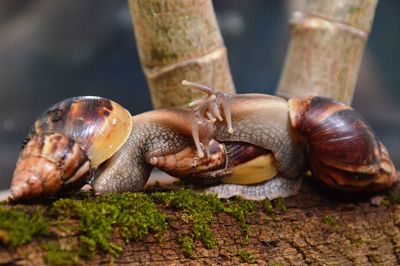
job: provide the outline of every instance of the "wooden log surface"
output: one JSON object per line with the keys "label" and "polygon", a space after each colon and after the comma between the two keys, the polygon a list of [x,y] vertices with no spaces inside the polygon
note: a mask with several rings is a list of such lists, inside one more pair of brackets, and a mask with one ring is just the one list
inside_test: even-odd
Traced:
{"label": "wooden log surface", "polygon": [[[216,245],[208,250],[201,241],[195,240],[195,247],[191,257],[185,256],[178,241],[179,236],[189,230],[188,224],[183,223],[181,213],[170,210],[162,210],[169,216],[169,227],[161,242],[151,235],[147,236],[141,241],[124,245],[124,251],[117,257],[101,253],[87,260],[79,259],[79,265],[181,265],[236,265],[240,263],[266,265],[400,265],[400,206],[392,204],[371,205],[369,198],[358,200],[339,200],[322,193],[307,181],[298,196],[286,199],[286,211],[276,208],[268,213],[259,203],[257,209],[247,218],[248,228],[246,238],[237,220],[225,213],[215,215],[210,227],[216,238]],[[46,264],[42,243],[34,242],[12,250],[0,245],[0,265],[41,265]],[[70,245],[77,242],[78,235],[57,235],[61,246],[67,243]]]}

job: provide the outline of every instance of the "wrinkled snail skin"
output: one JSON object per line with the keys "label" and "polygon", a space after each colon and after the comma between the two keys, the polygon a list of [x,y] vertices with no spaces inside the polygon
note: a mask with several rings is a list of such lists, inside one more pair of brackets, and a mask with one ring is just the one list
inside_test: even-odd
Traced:
{"label": "wrinkled snail skin", "polygon": [[[170,108],[168,109],[158,110],[152,111],[137,115],[132,118],[133,123],[133,128],[128,139],[118,152],[96,171],[93,187],[96,194],[103,194],[109,192],[138,191],[142,190],[149,177],[152,168],[156,165],[155,158],[161,158],[170,154],[181,153],[185,148],[194,146],[192,132],[192,120],[203,126],[199,128],[199,138],[208,143],[213,133],[213,128],[209,121],[202,117],[200,117],[191,110],[182,108]],[[160,165],[160,170],[166,170]],[[184,171],[183,169],[178,169],[177,172]],[[193,148],[193,152],[197,153],[196,149]]]}
{"label": "wrinkled snail skin", "polygon": [[48,109],[37,119],[30,132],[19,158],[12,178],[11,191],[13,200],[26,200],[55,195],[80,189],[87,180],[91,171],[114,154],[126,140],[130,133],[132,126],[130,113],[124,108],[112,101],[98,97],[87,96],[67,99],[56,104]]}
{"label": "wrinkled snail skin", "polygon": [[231,113],[233,129],[233,133],[229,133],[227,125],[224,121],[216,121],[215,139],[220,142],[245,142],[269,151],[273,154],[281,177],[292,179],[297,178],[303,175],[306,167],[305,152],[301,137],[291,128],[289,120],[287,102],[279,97],[257,94],[248,94],[244,95],[233,95],[229,101]]}
{"label": "wrinkled snail skin", "polygon": [[221,143],[230,142],[240,142],[259,147],[272,153],[280,176],[291,179],[300,177],[305,171],[306,166],[305,155],[305,147],[303,143],[303,139],[290,125],[288,106],[288,102],[282,98],[264,94],[230,94],[197,83],[186,81],[181,81],[184,86],[188,85],[205,93],[209,96],[195,101],[197,112],[206,117],[210,117],[215,120],[215,140]]}
{"label": "wrinkled snail skin", "polygon": [[301,177],[304,171],[306,156],[308,165],[314,177],[325,185],[336,190],[352,192],[363,191],[377,192],[388,188],[398,181],[399,177],[386,149],[362,117],[349,106],[327,98],[312,96],[294,98],[287,101],[278,97],[257,94],[233,95],[216,90],[193,82],[183,81],[182,84],[192,86],[209,95],[196,103],[198,112],[203,115],[215,120],[215,138],[218,142],[235,141],[247,143],[263,148],[271,152],[275,157],[280,176],[287,178]]}

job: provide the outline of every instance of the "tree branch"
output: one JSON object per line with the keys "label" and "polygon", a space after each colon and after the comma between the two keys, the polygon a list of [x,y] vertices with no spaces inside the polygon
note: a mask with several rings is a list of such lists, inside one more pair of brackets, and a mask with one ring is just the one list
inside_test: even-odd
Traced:
{"label": "tree branch", "polygon": [[[209,227],[216,238],[216,245],[208,249],[201,240],[195,240],[193,251],[190,256],[185,255],[181,242],[181,235],[188,235],[192,229],[183,211],[166,209],[162,206],[157,206],[168,216],[169,226],[160,243],[153,235],[146,236],[142,241],[125,244],[120,240],[114,239],[112,241],[123,245],[123,252],[115,258],[110,254],[102,252],[86,260],[80,259],[78,265],[104,265],[112,262],[116,265],[130,263],[134,265],[150,264],[161,265],[181,264],[185,265],[202,264],[238,264],[242,262],[272,265],[398,265],[400,261],[400,209],[398,205],[384,204],[378,207],[372,205],[367,201],[354,200],[349,202],[343,202],[317,194],[307,181],[299,195],[286,200],[286,211],[278,202],[274,202],[275,208],[271,210],[260,202],[256,206],[256,210],[246,217],[247,229],[247,237],[241,223],[231,215],[224,213],[215,214]],[[0,245],[0,264],[37,265],[45,264],[50,252],[43,248],[43,241],[36,241],[12,250]],[[77,245],[79,236],[67,231],[61,233],[58,225],[49,230],[54,233],[44,242],[58,241],[60,247],[67,249]],[[70,225],[76,224],[80,221],[71,220]],[[74,262],[72,254],[68,262]],[[28,211],[33,206],[24,206]]]}

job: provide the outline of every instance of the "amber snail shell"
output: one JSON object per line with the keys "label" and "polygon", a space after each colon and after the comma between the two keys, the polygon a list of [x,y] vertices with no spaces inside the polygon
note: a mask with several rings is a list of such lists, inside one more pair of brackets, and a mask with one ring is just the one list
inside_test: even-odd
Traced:
{"label": "amber snail shell", "polygon": [[125,143],[132,129],[132,122],[131,113],[118,104],[105,98],[90,96],[85,96],[66,99],[54,105],[40,115],[32,127],[19,157],[12,179],[11,190],[12,198],[16,200],[30,199],[55,195],[60,192],[79,189],[87,180],[90,171],[108,159]]}
{"label": "amber snail shell", "polygon": [[378,191],[389,187],[398,181],[398,175],[393,163],[389,158],[389,154],[384,146],[377,138],[375,134],[358,112],[344,104],[328,98],[312,96],[295,98],[289,100],[289,113],[292,127],[297,130],[305,139],[308,146],[308,159],[309,167],[314,177],[328,187],[344,191]]}

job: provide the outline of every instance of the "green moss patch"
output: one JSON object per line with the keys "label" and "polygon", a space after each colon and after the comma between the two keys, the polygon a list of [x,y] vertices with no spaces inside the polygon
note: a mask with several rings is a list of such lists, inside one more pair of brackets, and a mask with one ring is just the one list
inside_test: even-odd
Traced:
{"label": "green moss patch", "polygon": [[267,212],[272,212],[273,210],[273,206],[271,201],[267,198],[263,200],[262,203],[263,210]]}
{"label": "green moss patch", "polygon": [[283,198],[278,198],[274,201],[275,203],[275,207],[279,210],[286,212],[287,210],[287,208],[285,204],[285,199]]}
{"label": "green moss patch", "polygon": [[79,220],[79,225],[77,229],[80,236],[80,254],[86,254],[91,255],[95,253],[98,248],[104,251],[109,252],[115,255],[122,251],[122,247],[111,242],[112,233],[126,242],[135,241],[139,240],[150,233],[154,233],[157,236],[167,228],[167,217],[159,211],[154,203],[148,195],[140,193],[127,193],[117,194],[111,193],[104,196],[89,199],[81,201],[70,199],[62,199],[55,202],[51,208],[52,215],[58,220],[73,219]]}
{"label": "green moss patch", "polygon": [[190,257],[192,257],[193,252],[195,248],[194,241],[193,243],[193,238],[190,236],[180,236],[178,240],[180,245],[181,245],[182,250],[185,256]]}
{"label": "green moss patch", "polygon": [[215,244],[215,239],[213,233],[210,231],[209,226],[215,213],[222,212],[224,209],[224,205],[215,195],[205,195],[196,193],[190,190],[181,190],[177,192],[159,192],[152,194],[152,199],[168,208],[179,211],[183,220],[189,221],[192,225],[192,229],[191,236],[195,239],[200,239],[207,248],[212,248]]}
{"label": "green moss patch", "polygon": [[193,247],[194,249],[193,239],[198,239],[202,241],[206,248],[210,248],[214,247],[216,243],[215,238],[209,227],[216,213],[226,213],[234,217],[238,221],[243,232],[247,232],[248,226],[246,222],[248,215],[256,209],[256,202],[237,198],[223,202],[214,195],[209,195],[199,194],[190,190],[181,190],[176,192],[160,192],[152,194],[152,198],[157,202],[164,205],[167,208],[180,212],[181,216],[184,221],[188,221],[191,225],[191,233],[185,236],[181,236],[179,240],[183,251],[186,255],[191,256]]}
{"label": "green moss patch", "polygon": [[248,216],[253,212],[254,212],[256,208],[256,204],[254,201],[246,200],[245,200],[241,198],[235,198],[235,199],[229,202],[224,209],[224,213],[225,212],[231,215],[238,221],[240,225],[242,230],[245,231],[248,229],[248,225],[246,221]]}
{"label": "green moss patch", "polygon": [[[195,240],[200,240],[207,249],[216,246],[216,240],[210,226],[216,215],[220,213],[224,213],[235,218],[241,230],[244,244],[248,238],[247,233],[249,225],[247,223],[248,218],[256,209],[263,209],[271,214],[274,206],[280,209],[284,209],[280,203],[266,200],[260,203],[239,198],[235,198],[228,200],[220,200],[214,195],[199,194],[191,190],[182,189],[177,191],[146,193],[112,193],[98,197],[94,197],[89,194],[78,194],[73,197],[56,200],[48,205],[33,209],[28,206],[19,206],[0,205],[0,244],[13,248],[27,243],[33,240],[38,240],[45,252],[45,261],[51,265],[60,265],[75,264],[79,258],[90,257],[99,252],[107,253],[118,256],[123,249],[124,243],[141,240],[151,233],[161,240],[164,231],[168,229],[170,220],[174,221],[178,218],[183,230],[178,233],[178,241],[185,256],[192,257],[195,249]],[[58,245],[67,241],[64,236],[71,237],[77,243],[67,247]],[[252,258],[241,252],[244,261],[249,262]]]}
{"label": "green moss patch", "polygon": [[328,225],[335,231],[339,231],[340,227],[337,222],[336,218],[332,216],[328,215],[327,215],[323,218],[323,222]]}
{"label": "green moss patch", "polygon": [[48,221],[44,218],[44,208],[38,208],[34,209],[30,214],[18,208],[8,208],[0,205],[0,243],[4,245],[8,246],[12,248],[31,242],[34,237],[46,236],[47,232],[50,225]]}
{"label": "green moss patch", "polygon": [[252,264],[256,263],[256,261],[253,255],[247,251],[243,249],[240,249],[237,254],[237,255],[242,263],[248,263]]}
{"label": "green moss patch", "polygon": [[79,260],[79,255],[75,252],[62,249],[56,241],[50,241],[49,242],[45,242],[42,246],[46,252],[45,253],[45,261],[50,265],[55,265],[59,266],[63,265],[67,266],[68,265],[74,265],[78,264]]}
{"label": "green moss patch", "polygon": [[395,204],[400,204],[400,195],[399,191],[392,190],[394,191],[389,191],[386,196],[386,202],[390,204],[397,205]]}

